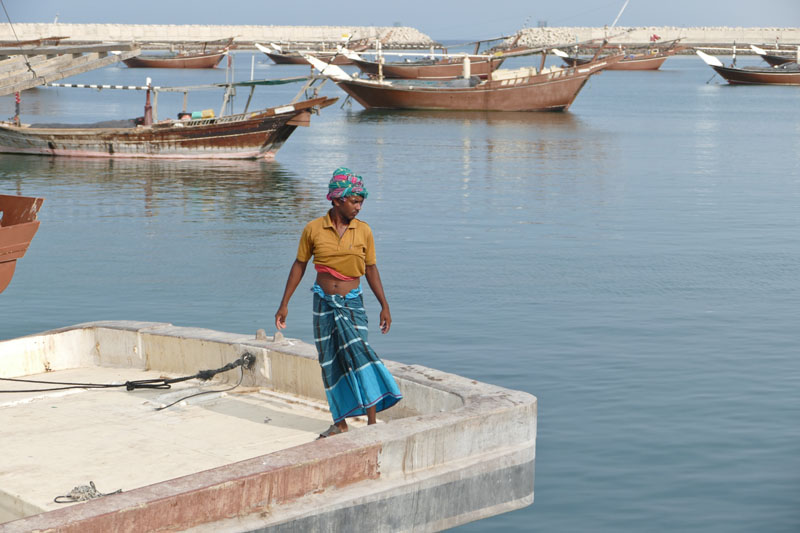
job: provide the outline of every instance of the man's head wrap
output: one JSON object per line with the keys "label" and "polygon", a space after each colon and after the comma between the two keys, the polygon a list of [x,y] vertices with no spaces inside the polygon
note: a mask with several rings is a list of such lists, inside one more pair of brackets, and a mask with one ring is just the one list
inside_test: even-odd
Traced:
{"label": "man's head wrap", "polygon": [[369,194],[363,184],[361,176],[355,174],[349,169],[345,167],[340,167],[335,170],[329,184],[329,191],[326,199],[331,200],[335,198],[342,198],[355,195],[362,196],[365,200]]}

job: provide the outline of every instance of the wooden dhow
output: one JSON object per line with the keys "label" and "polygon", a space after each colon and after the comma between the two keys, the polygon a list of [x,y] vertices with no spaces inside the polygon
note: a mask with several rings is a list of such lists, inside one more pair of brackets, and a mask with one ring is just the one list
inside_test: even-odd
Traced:
{"label": "wooden dhow", "polygon": [[220,45],[220,41],[216,41],[217,47],[212,50],[207,50],[209,43],[205,43],[202,49],[194,51],[184,50],[169,54],[161,54],[141,55],[122,60],[130,68],[169,68],[176,69],[187,68],[191,69],[208,68],[215,68],[234,46],[232,38]]}
{"label": "wooden dhow", "polygon": [[286,65],[310,65],[304,55],[312,55],[321,61],[337,65],[353,65],[352,60],[344,53],[342,49],[330,50],[289,50],[285,51],[278,45],[270,42],[270,47],[265,46],[258,43],[254,43],[255,47],[269,57],[275,64]]}
{"label": "wooden dhow", "polygon": [[13,277],[17,260],[23,257],[39,226],[37,214],[43,202],[42,198],[6,195],[0,195],[0,294],[6,289]]}
{"label": "wooden dhow", "polygon": [[358,67],[360,71],[371,77],[381,77],[393,79],[408,79],[439,80],[452,79],[463,77],[465,69],[469,71],[470,75],[485,79],[494,71],[500,67],[506,58],[500,56],[494,57],[467,55],[397,62],[381,62],[380,58],[374,61],[368,60],[356,54],[351,53],[347,55],[353,64]]}
{"label": "wooden dhow", "polygon": [[765,50],[754,45],[750,45],[750,48],[766,62],[771,66],[778,66],[790,63],[797,63],[797,59],[800,55],[800,47],[798,47],[798,51],[794,58],[786,55],[770,54]]}
{"label": "wooden dhow", "polygon": [[[490,73],[500,68],[507,58],[522,55],[529,55],[542,52],[542,48],[533,48],[518,46],[519,36],[508,45],[502,48],[495,48],[481,52],[481,46],[486,43],[490,43],[508,38],[504,37],[487,40],[475,41],[464,45],[474,45],[474,50],[471,54],[464,53],[448,54],[446,47],[438,54],[432,46],[430,53],[385,52],[381,48],[374,52],[375,58],[370,60],[347,48],[343,52],[362,73],[374,78],[443,80],[474,76],[484,79],[489,77]],[[403,60],[387,61],[386,57],[399,57]]]}
{"label": "wooden dhow", "polygon": [[131,68],[188,68],[192,69],[205,68],[216,68],[222,59],[227,55],[228,50],[218,52],[175,55],[142,55],[123,60],[124,64]]}
{"label": "wooden dhow", "polygon": [[[80,125],[58,124],[27,125],[10,122],[0,123],[0,152],[5,153],[84,157],[189,159],[272,159],[297,126],[309,126],[311,113],[334,103],[337,98],[319,97],[295,101],[289,104],[250,112],[247,105],[242,113],[215,117],[213,111],[186,113],[178,120],[169,119],[158,121],[150,101],[150,92],[186,92],[191,89],[225,87],[227,97],[235,87],[251,87],[251,91],[257,86],[300,81],[308,78],[290,78],[281,80],[258,80],[189,88],[133,87],[147,91],[144,118]],[[115,88],[112,86],[73,86],[71,87],[102,88]]]}
{"label": "wooden dhow", "polygon": [[[266,55],[276,64],[289,65],[310,65],[304,56],[311,55],[324,62],[336,65],[353,65],[352,61],[344,51],[360,52],[368,49],[371,41],[369,38],[362,38],[351,41],[351,35],[345,34],[341,43],[331,49],[325,49],[324,43],[320,49],[319,43],[295,43],[287,45],[287,50],[282,45],[271,42],[266,46],[258,43],[254,43],[255,47]],[[387,43],[393,34],[392,29],[383,36],[373,41],[376,46],[381,47]]]}
{"label": "wooden dhow", "polygon": [[330,78],[343,90],[367,109],[455,110],[470,111],[562,111],[567,110],[590,77],[618,61],[622,56],[613,56],[594,61],[581,66],[563,68],[555,66],[544,68],[527,67],[513,70],[503,69],[494,71],[488,79],[482,81],[476,77],[437,81],[425,80],[369,80],[354,78],[338,67],[325,64],[309,56],[308,61],[324,76]]}
{"label": "wooden dhow", "polygon": [[[624,54],[621,60],[610,66],[606,70],[658,70],[669,57],[686,48],[682,46],[678,46],[676,41],[667,47],[654,47],[643,53],[633,54],[626,53],[620,49],[620,52]],[[566,65],[571,66],[580,65],[588,63],[592,59],[573,56],[555,48],[554,53],[559,56]]]}
{"label": "wooden dhow", "polygon": [[800,85],[800,66],[796,63],[788,63],[773,67],[767,67],[747,66],[739,68],[732,66],[727,67],[716,57],[697,50],[696,54],[719,75],[729,83],[735,85]]}

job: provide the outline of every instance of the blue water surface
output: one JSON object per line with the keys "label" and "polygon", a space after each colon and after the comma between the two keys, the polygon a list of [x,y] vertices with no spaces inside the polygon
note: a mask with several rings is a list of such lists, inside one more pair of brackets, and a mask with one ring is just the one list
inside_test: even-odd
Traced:
{"label": "blue water surface", "polygon": [[[87,321],[114,319],[158,321],[243,333],[274,329],[273,319],[303,224],[326,211],[325,188],[332,169],[346,165],[363,176],[370,193],[361,215],[375,232],[378,262],[394,320],[390,334],[381,336],[377,326],[378,303],[367,293],[372,343],[383,358],[428,366],[533,394],[539,399],[535,503],[527,508],[463,526],[462,531],[620,532],[669,531],[737,533],[800,532],[800,365],[797,315],[800,298],[800,87],[734,87],[724,84],[695,56],[673,57],[657,72],[606,72],[592,78],[567,113],[366,112],[330,83],[321,92],[341,99],[294,133],[273,162],[87,160],[0,155],[0,192],[44,197],[40,229],[8,289],[0,297],[0,338],[11,338]],[[22,118],[28,122],[84,122],[142,115],[142,93],[42,88],[22,93]],[[146,75],[162,86],[225,81],[224,69],[178,72],[107,67],[67,81],[142,84]],[[311,342],[309,273],[291,302],[286,335]],[[256,78],[305,75],[305,67],[279,67],[246,51],[235,55],[238,79],[249,77],[252,59]],[[300,87],[281,85],[255,97],[255,107],[287,103]],[[158,112],[163,117],[180,111],[183,95],[161,95]],[[219,92],[188,100],[192,109],[220,108]],[[13,115],[13,97],[1,97],[0,116]]]}

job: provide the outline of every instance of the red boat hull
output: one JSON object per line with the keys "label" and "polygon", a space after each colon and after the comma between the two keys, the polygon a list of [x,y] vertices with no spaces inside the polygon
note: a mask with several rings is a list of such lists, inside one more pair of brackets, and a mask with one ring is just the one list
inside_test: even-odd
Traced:
{"label": "red boat hull", "polygon": [[8,286],[14,274],[17,259],[23,257],[28,248],[31,241],[39,227],[39,221],[35,219],[44,199],[28,197],[0,195],[0,294]]}

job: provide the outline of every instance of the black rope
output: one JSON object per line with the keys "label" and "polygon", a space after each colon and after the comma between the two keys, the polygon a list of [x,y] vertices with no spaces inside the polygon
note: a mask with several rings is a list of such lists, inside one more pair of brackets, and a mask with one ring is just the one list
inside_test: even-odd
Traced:
{"label": "black rope", "polygon": [[161,406],[155,409],[157,411],[163,410],[173,406],[181,402],[190,398],[206,394],[226,392],[234,389],[242,383],[243,379],[244,373],[242,368],[240,368],[240,377],[237,383],[230,387],[224,389],[203,391],[188,395],[172,402],[169,404]]}
{"label": "black rope", "polygon": [[4,378],[0,377],[0,381],[47,384],[54,385],[64,385],[60,387],[20,390],[0,390],[0,393],[22,393],[45,392],[72,389],[93,389],[116,388],[125,387],[129,392],[138,389],[170,389],[172,384],[192,379],[209,380],[217,374],[231,370],[237,367],[251,368],[255,362],[255,356],[249,353],[245,353],[238,359],[220,368],[213,370],[202,370],[193,375],[175,378],[163,378],[127,381],[125,383],[113,384],[82,383],[35,380],[16,378]]}
{"label": "black rope", "polygon": [[78,486],[74,487],[67,495],[56,496],[53,501],[56,503],[72,503],[85,501],[114,494],[121,493],[123,489],[119,489],[113,492],[107,493],[102,493],[97,490],[93,481],[89,481],[90,485]]}

